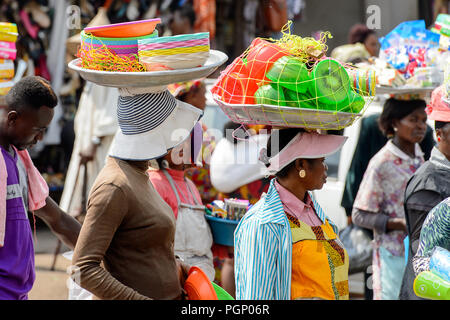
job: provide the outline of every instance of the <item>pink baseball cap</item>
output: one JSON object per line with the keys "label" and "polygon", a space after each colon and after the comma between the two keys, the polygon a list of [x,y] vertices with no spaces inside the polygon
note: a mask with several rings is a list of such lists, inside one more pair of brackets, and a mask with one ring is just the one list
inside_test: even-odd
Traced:
{"label": "pink baseball cap", "polygon": [[446,93],[444,85],[442,85],[433,90],[431,97],[431,102],[427,105],[426,110],[429,119],[437,121],[450,122],[450,108],[449,104],[444,101],[442,97],[445,97]]}
{"label": "pink baseball cap", "polygon": [[329,156],[339,150],[344,144],[348,137],[337,135],[320,134],[315,132],[300,132],[276,155],[268,159],[269,165],[268,170],[270,174],[274,174],[282,170],[286,166],[296,159],[315,159]]}

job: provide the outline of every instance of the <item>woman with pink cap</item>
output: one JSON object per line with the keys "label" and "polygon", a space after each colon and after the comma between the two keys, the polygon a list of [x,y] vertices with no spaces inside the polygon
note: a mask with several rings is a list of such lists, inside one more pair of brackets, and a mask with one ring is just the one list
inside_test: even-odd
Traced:
{"label": "woman with pink cap", "polygon": [[417,252],[420,240],[420,235],[424,221],[431,209],[446,198],[450,196],[450,107],[443,99],[446,90],[443,85],[434,90],[431,97],[431,101],[426,110],[428,118],[435,121],[435,131],[437,139],[437,145],[432,150],[430,159],[419,168],[408,182],[405,194],[405,215],[407,228],[409,239],[408,260],[403,279],[400,295],[400,299],[408,300],[415,299],[422,299],[415,295],[413,288],[413,284],[415,276],[412,259]]}
{"label": "woman with pink cap", "polygon": [[313,197],[311,191],[321,189],[327,178],[327,166],[324,162],[325,157],[334,153],[345,143],[346,137],[334,135],[324,135],[297,128],[273,130],[267,144],[267,148],[261,151],[260,160],[267,164],[268,171],[267,175],[275,175],[271,182],[267,193],[247,212],[238,225],[234,233],[236,290],[236,299],[270,299],[279,300],[302,299],[321,299],[336,300],[349,298],[348,281],[348,255],[338,237],[338,229],[326,215]]}

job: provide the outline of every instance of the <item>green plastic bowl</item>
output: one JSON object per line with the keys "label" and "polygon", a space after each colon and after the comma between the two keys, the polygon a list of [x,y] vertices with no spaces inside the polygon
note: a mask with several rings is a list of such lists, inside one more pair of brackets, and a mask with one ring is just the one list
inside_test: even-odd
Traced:
{"label": "green plastic bowl", "polygon": [[347,96],[345,99],[336,105],[324,105],[330,109],[331,110],[340,112],[344,112],[357,114],[361,112],[365,105],[365,101],[363,97],[359,94],[355,92],[352,89],[348,91]]}
{"label": "green plastic bowl", "polygon": [[266,75],[267,78],[280,85],[291,90],[301,93],[305,93],[310,85],[312,84],[311,78],[307,69],[304,63],[293,57],[289,56],[283,56],[275,62]]}
{"label": "green plastic bowl", "polygon": [[296,91],[288,89],[284,90],[286,101],[286,105],[292,107],[304,108],[311,109],[315,109],[315,110],[319,109],[317,105],[317,99],[313,98],[307,93],[300,93]]}
{"label": "green plastic bowl", "polygon": [[330,58],[328,59],[324,59],[317,63],[313,69],[312,75],[314,79],[311,86],[309,86],[309,91],[312,97],[317,97],[320,104],[334,105],[339,104],[347,98],[348,93],[351,89],[350,84],[350,80],[347,72],[341,64],[335,60]]}
{"label": "green plastic bowl", "polygon": [[215,283],[213,281],[212,284],[218,298],[218,300],[234,300],[234,298],[226,291],[221,287]]}
{"label": "green plastic bowl", "polygon": [[283,90],[280,87],[276,88],[278,86],[275,84],[269,84],[267,85],[262,86],[255,92],[254,96],[257,103],[259,104],[276,105],[281,106],[285,105],[285,98]]}

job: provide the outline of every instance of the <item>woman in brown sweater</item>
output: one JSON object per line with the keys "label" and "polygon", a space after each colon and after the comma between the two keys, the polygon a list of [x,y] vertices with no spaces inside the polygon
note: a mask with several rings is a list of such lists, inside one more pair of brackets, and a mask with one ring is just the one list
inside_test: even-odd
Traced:
{"label": "woman in brown sweater", "polygon": [[189,136],[192,129],[202,114],[201,110],[177,100],[165,89],[155,89],[149,88],[144,91],[120,89],[120,96],[118,102],[118,119],[120,130],[116,135],[106,164],[97,178],[90,192],[86,216],[74,251],[72,279],[99,299],[182,299],[182,288],[189,266],[176,259],[174,252],[175,218],[172,210],[161,198],[152,185],[146,172],[148,168],[148,160],[162,156]]}

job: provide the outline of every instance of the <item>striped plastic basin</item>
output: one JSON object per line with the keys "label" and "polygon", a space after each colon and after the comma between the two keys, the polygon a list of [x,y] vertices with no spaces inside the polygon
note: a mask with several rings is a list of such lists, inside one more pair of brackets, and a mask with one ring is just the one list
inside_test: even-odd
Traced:
{"label": "striped plastic basin", "polygon": [[158,32],[156,29],[154,32],[148,35],[139,37],[125,38],[106,38],[102,37],[88,36],[83,30],[81,33],[81,45],[86,49],[92,48],[97,49],[104,45],[109,49],[113,51],[119,55],[138,54],[138,40],[144,40],[158,37]]}
{"label": "striped plastic basin", "polygon": [[202,33],[188,34],[184,34],[172,36],[161,37],[150,39],[142,40],[141,39],[140,44],[161,43],[175,42],[180,41],[186,41],[202,39],[208,39],[209,42],[209,32],[200,32]]}
{"label": "striped plastic basin", "polygon": [[139,51],[143,56],[149,56],[166,55],[188,53],[202,52],[209,51],[210,47],[209,38],[209,32],[203,32],[201,33],[179,35],[146,39],[141,39],[138,41]]}
{"label": "striped plastic basin", "polygon": [[203,33],[187,34],[138,40],[138,53],[140,62],[144,63],[148,71],[165,70],[170,70],[200,67],[205,63],[209,56],[210,47],[209,36],[209,32],[201,32]]}

